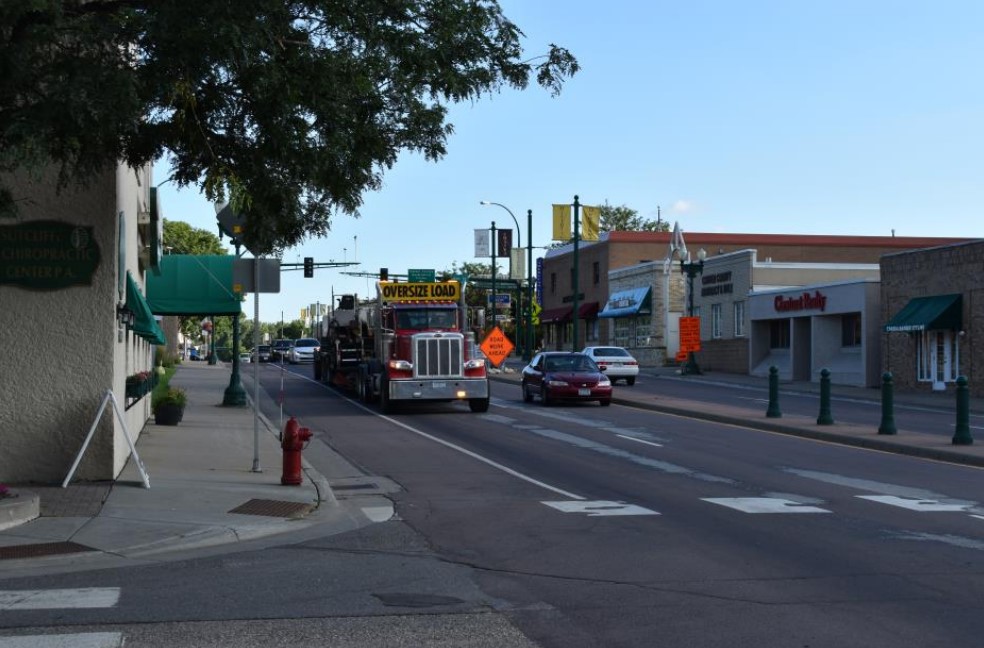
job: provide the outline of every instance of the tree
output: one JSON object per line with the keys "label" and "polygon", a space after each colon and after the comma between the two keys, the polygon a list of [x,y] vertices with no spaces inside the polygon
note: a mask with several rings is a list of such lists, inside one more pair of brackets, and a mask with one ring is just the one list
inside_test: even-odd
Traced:
{"label": "tree", "polygon": [[189,224],[181,221],[170,221],[164,218],[163,229],[163,238],[166,253],[197,255],[228,255],[228,250],[222,246],[218,236],[206,230],[194,228]]}
{"label": "tree", "polygon": [[[306,235],[326,235],[333,214],[358,215],[363,192],[380,188],[383,174],[404,150],[420,152],[430,161],[442,158],[454,126],[446,121],[448,106],[510,88],[525,89],[532,78],[555,95],[580,66],[567,50],[552,44],[544,55],[524,59],[520,28],[505,17],[496,0],[250,0],[189,3],[176,0],[25,0],[0,3],[0,172],[58,165],[60,186],[86,181],[122,160],[135,168],[167,156],[173,183],[198,186],[212,202],[226,196],[246,220],[245,245],[255,253],[273,253],[300,242]],[[0,204],[13,210],[11,192],[0,187]]]}
{"label": "tree", "polygon": [[638,231],[661,232],[669,231],[669,224],[659,219],[655,221],[641,218],[637,211],[624,205],[617,207],[611,205],[606,202],[600,209],[600,218],[599,231],[607,232],[614,231]]}

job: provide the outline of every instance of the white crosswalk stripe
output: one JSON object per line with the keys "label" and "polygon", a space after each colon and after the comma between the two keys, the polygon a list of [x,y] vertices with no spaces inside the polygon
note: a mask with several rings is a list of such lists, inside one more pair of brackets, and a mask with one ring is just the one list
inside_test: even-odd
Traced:
{"label": "white crosswalk stripe", "polygon": [[778,513],[782,514],[789,513],[831,513],[827,510],[819,507],[802,504],[791,500],[779,498],[751,497],[742,497],[738,498],[701,498],[705,501],[725,506],[742,512],[758,514],[762,513],[769,514]]}
{"label": "white crosswalk stripe", "polygon": [[13,637],[0,637],[0,648],[120,648],[124,645],[122,633],[78,633],[76,634],[39,635],[29,635]]}
{"label": "white crosswalk stripe", "polygon": [[101,608],[113,607],[119,602],[120,588],[81,588],[75,589],[28,590],[16,590],[0,591],[0,611],[13,610]]}

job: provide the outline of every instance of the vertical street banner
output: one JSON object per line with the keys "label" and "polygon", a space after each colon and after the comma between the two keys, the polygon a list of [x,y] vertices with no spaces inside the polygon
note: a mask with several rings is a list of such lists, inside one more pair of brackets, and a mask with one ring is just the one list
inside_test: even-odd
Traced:
{"label": "vertical street banner", "polygon": [[497,245],[496,256],[501,257],[510,257],[512,248],[512,237],[513,231],[509,229],[499,229],[496,231]]}
{"label": "vertical street banner", "polygon": [[597,241],[599,238],[600,214],[600,207],[586,205],[581,207],[582,219],[580,236],[581,240],[590,241]]}
{"label": "vertical street banner", "polygon": [[474,242],[475,252],[474,256],[477,258],[486,258],[491,257],[490,234],[490,229],[474,229]]}
{"label": "vertical street banner", "polygon": [[543,257],[538,257],[535,262],[536,266],[535,291],[535,297],[537,304],[543,304],[543,267],[544,261]]}
{"label": "vertical street banner", "polygon": [[567,241],[572,238],[571,205],[563,205],[553,204],[553,240]]}

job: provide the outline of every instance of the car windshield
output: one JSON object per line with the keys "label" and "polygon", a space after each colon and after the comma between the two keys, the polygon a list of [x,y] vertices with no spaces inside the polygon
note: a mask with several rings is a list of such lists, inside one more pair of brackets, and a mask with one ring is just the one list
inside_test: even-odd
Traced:
{"label": "car windshield", "polygon": [[630,357],[630,354],[625,349],[617,347],[599,347],[594,350],[594,356],[615,357]]}
{"label": "car windshield", "polygon": [[568,355],[564,356],[554,356],[545,358],[545,371],[552,372],[593,372],[597,371],[597,367],[591,359],[582,355]]}
{"label": "car windshield", "polygon": [[273,344],[274,348],[282,349],[283,348],[288,348],[291,346],[291,342],[288,340],[278,340]]}
{"label": "car windshield", "polygon": [[397,328],[402,329],[422,330],[433,329],[455,329],[456,313],[454,309],[421,309],[405,309],[397,312]]}
{"label": "car windshield", "polygon": [[299,339],[295,341],[294,345],[296,348],[313,347],[318,346],[318,341],[309,337],[304,339]]}

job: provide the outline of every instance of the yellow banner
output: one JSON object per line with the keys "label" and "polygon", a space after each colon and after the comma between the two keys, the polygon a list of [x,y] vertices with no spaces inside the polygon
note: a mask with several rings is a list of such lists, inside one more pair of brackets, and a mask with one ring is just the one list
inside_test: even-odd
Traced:
{"label": "yellow banner", "polygon": [[571,211],[571,205],[563,205],[553,204],[553,240],[568,241],[572,236]]}
{"label": "yellow banner", "polygon": [[600,207],[592,206],[581,206],[582,215],[580,239],[587,241],[597,241],[599,238],[600,214]]}
{"label": "yellow banner", "polygon": [[402,283],[390,282],[379,282],[378,287],[384,301],[391,302],[438,302],[459,301],[461,293],[460,283],[456,281],[446,281],[448,282],[418,283],[406,282]]}

